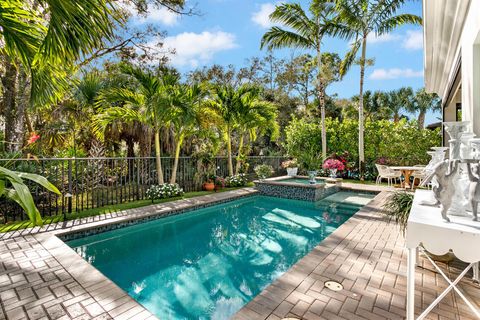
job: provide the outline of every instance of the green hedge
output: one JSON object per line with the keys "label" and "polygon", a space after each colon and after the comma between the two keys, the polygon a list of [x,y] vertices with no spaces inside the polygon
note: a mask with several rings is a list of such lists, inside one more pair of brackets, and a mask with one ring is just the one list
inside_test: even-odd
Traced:
{"label": "green hedge", "polygon": [[[383,162],[390,165],[406,165],[427,164],[430,158],[426,153],[430,148],[441,144],[441,137],[439,129],[433,130],[424,129],[419,130],[415,121],[402,120],[397,123],[386,120],[366,121],[364,134],[365,156],[367,166],[371,166],[377,162]],[[352,163],[352,167],[358,167],[358,121],[349,119],[340,122],[338,119],[326,118],[328,154],[341,154],[348,151],[348,161]],[[286,139],[284,146],[289,156],[300,158],[303,151],[314,147],[319,154],[321,150],[321,127],[319,122],[303,119],[293,119],[285,130]]]}

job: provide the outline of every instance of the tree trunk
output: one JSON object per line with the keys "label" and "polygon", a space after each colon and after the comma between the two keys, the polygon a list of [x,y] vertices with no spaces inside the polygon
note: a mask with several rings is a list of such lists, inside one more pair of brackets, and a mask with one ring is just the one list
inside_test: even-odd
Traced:
{"label": "tree trunk", "polygon": [[14,135],[14,142],[18,143],[19,150],[23,147],[23,143],[25,134],[25,113],[27,112],[28,106],[30,102],[30,98],[29,81],[28,76],[23,67],[20,67],[18,71],[17,82],[17,99],[15,116]]}
{"label": "tree trunk", "polygon": [[319,43],[317,46],[317,56],[318,78],[318,90],[319,104],[321,115],[321,128],[322,158],[326,160],[327,154],[326,128],[325,119],[325,88],[324,83],[322,77],[322,69],[321,50],[320,46],[321,38],[320,36]]}
{"label": "tree trunk", "polygon": [[241,159],[244,142],[244,134],[241,134],[239,140],[238,153],[236,165],[235,174],[239,174],[242,165],[242,161]]}
{"label": "tree trunk", "polygon": [[160,130],[159,128],[155,128],[155,132],[154,136],[155,142],[155,152],[156,160],[157,180],[158,184],[164,184],[164,180],[161,161],[160,139]]}
{"label": "tree trunk", "polygon": [[358,146],[359,148],[359,161],[360,179],[364,181],[365,167],[364,144],[364,116],[363,111],[364,113],[363,98],[363,91],[365,71],[366,53],[366,43],[367,36],[368,35],[364,34],[362,44],[362,52],[360,64],[360,81],[359,104],[359,138],[358,136],[359,142]]}
{"label": "tree trunk", "polygon": [[135,157],[134,148],[134,142],[133,137],[130,136],[126,139],[125,140],[127,148],[127,157],[131,158]]}
{"label": "tree trunk", "polygon": [[420,130],[424,129],[424,127],[426,112],[424,111],[420,111],[417,122],[418,122],[418,129]]}
{"label": "tree trunk", "polygon": [[233,174],[233,168],[232,153],[231,136],[231,132],[230,127],[227,127],[227,148],[228,162],[228,166],[229,176],[232,176]]}
{"label": "tree trunk", "polygon": [[172,173],[170,181],[171,184],[175,184],[176,182],[176,178],[179,161],[180,152],[182,144],[183,144],[184,137],[185,136],[181,135],[178,140],[175,147],[175,152],[174,163],[172,169]]}
{"label": "tree trunk", "polygon": [[18,152],[20,149],[20,141],[15,141],[16,113],[16,98],[17,70],[15,66],[9,59],[10,58],[5,58],[5,72],[2,78],[3,96],[3,104],[5,120],[5,126],[4,131],[5,135],[4,152]]}

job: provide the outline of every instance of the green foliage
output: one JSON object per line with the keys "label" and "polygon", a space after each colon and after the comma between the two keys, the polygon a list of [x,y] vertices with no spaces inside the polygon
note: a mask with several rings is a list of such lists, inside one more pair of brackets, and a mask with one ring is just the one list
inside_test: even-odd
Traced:
{"label": "green foliage", "polygon": [[[385,158],[389,164],[406,165],[425,164],[430,159],[426,153],[432,146],[439,146],[441,142],[441,137],[438,129],[433,131],[424,129],[419,130],[415,122],[409,122],[402,120],[397,123],[386,120],[365,121],[365,156],[366,162],[372,164],[380,158]],[[321,128],[319,124],[305,119],[294,119],[285,130],[286,139],[284,146],[288,155],[297,158],[302,165],[306,166],[305,160],[310,159],[312,154],[321,154]],[[328,148],[330,154],[334,153],[341,154],[347,150],[350,161],[356,162],[358,158],[358,120],[346,119],[341,122],[337,119],[326,118]]]}
{"label": "green foliage", "polygon": [[274,172],[273,167],[269,165],[263,164],[255,166],[254,170],[257,175],[260,179],[265,179],[271,176]]}
{"label": "green foliage", "polygon": [[384,206],[384,213],[390,220],[394,220],[398,224],[399,224],[403,234],[405,231],[409,215],[412,207],[414,195],[408,192],[403,191],[401,192],[395,192],[389,196]]}
{"label": "green foliage", "polygon": [[0,198],[5,197],[18,203],[27,214],[31,222],[35,225],[42,225],[43,223],[40,213],[35,205],[33,198],[27,186],[24,182],[24,179],[32,181],[42,186],[49,191],[58,194],[60,194],[59,190],[44,177],[36,174],[21,172],[17,172],[9,170],[3,167],[0,167]]}
{"label": "green foliage", "polygon": [[318,170],[321,166],[322,162],[321,155],[322,151],[321,146],[321,127],[319,123],[311,122],[305,119],[300,119],[294,118],[285,129],[285,142],[284,146],[288,155],[297,159],[301,167],[306,170]]}

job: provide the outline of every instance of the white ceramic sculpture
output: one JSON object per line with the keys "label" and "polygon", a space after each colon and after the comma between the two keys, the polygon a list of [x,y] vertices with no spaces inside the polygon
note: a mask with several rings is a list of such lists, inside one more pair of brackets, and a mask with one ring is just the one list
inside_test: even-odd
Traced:
{"label": "white ceramic sculpture", "polygon": [[433,174],[437,182],[437,185],[433,186],[433,190],[434,196],[437,202],[434,204],[436,205],[440,204],[442,217],[445,221],[450,222],[450,220],[447,216],[447,213],[452,203],[453,198],[455,193],[455,187],[453,183],[458,166],[458,160],[452,161],[447,160],[438,164],[435,168]]}
{"label": "white ceramic sculpture", "polygon": [[470,139],[470,143],[471,153],[472,159],[480,160],[480,139],[478,138],[472,138],[474,139]]}
{"label": "white ceramic sculpture", "polygon": [[469,198],[472,210],[473,218],[474,221],[478,221],[478,213],[477,211],[478,207],[478,203],[480,200],[480,163],[470,163],[467,164],[469,180],[470,180],[469,189]]}

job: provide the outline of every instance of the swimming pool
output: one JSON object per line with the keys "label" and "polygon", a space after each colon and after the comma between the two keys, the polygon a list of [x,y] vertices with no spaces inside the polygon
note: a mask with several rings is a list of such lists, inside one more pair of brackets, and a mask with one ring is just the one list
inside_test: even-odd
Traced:
{"label": "swimming pool", "polygon": [[339,192],[316,203],[261,196],[253,196],[183,214],[106,232],[67,242],[74,250],[154,314],[163,319],[227,319],[268,285],[277,278],[370,200],[375,195],[344,192]]}

